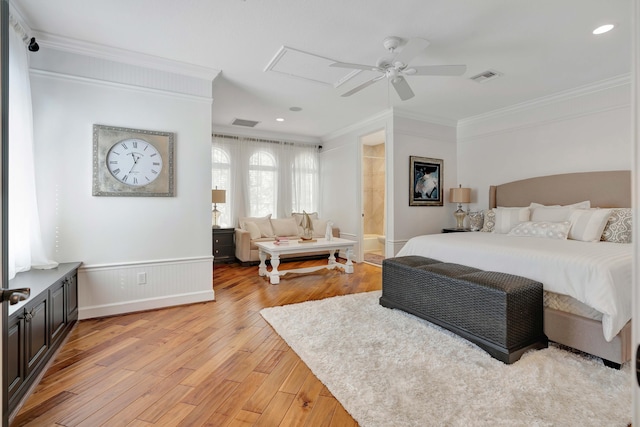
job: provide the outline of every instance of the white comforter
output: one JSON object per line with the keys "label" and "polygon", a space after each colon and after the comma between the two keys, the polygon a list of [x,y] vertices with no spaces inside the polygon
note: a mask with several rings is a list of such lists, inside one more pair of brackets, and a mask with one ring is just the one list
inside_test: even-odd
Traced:
{"label": "white comforter", "polygon": [[610,341],[631,318],[632,284],[632,245],[603,242],[587,242],[511,236],[484,232],[468,232],[464,233],[450,233],[418,236],[409,240],[396,256],[419,255],[443,261],[467,265],[484,270],[504,272],[529,278],[541,282],[545,290],[568,295],[594,308],[603,314],[602,324],[605,340]]}

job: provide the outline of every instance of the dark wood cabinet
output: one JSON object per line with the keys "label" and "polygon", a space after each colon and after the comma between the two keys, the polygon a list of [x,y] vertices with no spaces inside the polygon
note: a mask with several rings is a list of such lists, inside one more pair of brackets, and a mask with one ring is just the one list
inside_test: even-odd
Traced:
{"label": "dark wood cabinet", "polygon": [[225,262],[231,262],[235,261],[235,237],[234,228],[212,228],[213,248],[214,263]]}
{"label": "dark wood cabinet", "polygon": [[30,288],[31,294],[27,300],[9,307],[8,330],[8,370],[7,393],[9,401],[9,413],[13,412],[17,405],[50,360],[78,318],[77,271],[80,263],[63,263],[53,270],[33,270],[17,274],[15,278],[9,281],[9,288]]}

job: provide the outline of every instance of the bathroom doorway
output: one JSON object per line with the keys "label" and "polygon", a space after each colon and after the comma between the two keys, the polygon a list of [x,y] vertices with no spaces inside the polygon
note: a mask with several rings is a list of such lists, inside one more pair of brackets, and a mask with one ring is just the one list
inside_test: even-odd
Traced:
{"label": "bathroom doorway", "polygon": [[386,204],[385,183],[386,178],[385,163],[385,129],[361,137],[362,162],[361,166],[362,174],[361,180],[362,184],[362,253],[364,262],[380,265],[385,257]]}

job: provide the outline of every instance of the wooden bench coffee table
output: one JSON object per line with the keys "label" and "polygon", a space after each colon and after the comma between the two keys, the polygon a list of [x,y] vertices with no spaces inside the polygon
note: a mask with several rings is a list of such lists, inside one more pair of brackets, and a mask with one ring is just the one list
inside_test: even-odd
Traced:
{"label": "wooden bench coffee table", "polygon": [[[351,259],[353,255],[353,248],[356,242],[350,240],[339,238],[333,238],[331,241],[324,238],[317,238],[315,242],[303,243],[299,243],[297,240],[291,241],[287,244],[275,244],[275,242],[257,242],[256,245],[259,249],[259,276],[269,276],[271,284],[279,284],[280,277],[288,273],[306,273],[316,271],[322,269],[333,269],[337,267],[344,269],[345,273],[353,273],[353,264]],[[280,255],[285,254],[305,254],[324,251],[329,252],[328,264],[324,266],[318,266],[295,269],[283,270],[278,270],[280,263]],[[335,255],[335,251],[341,249],[345,249],[347,260],[344,264],[336,261]],[[266,254],[270,255],[272,270],[267,272],[266,262]]]}

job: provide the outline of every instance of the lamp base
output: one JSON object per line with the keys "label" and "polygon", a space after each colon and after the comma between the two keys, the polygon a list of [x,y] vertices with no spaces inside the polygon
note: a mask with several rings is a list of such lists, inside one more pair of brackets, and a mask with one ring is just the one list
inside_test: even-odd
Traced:
{"label": "lamp base", "polygon": [[456,228],[459,229],[463,229],[464,227],[464,220],[466,216],[466,212],[462,210],[462,208],[460,204],[457,209],[454,213],[454,217],[456,218]]}
{"label": "lamp base", "polygon": [[218,225],[218,220],[221,214],[222,213],[218,210],[217,209],[215,205],[214,204],[214,208],[212,211],[212,221],[213,223],[212,228],[220,228],[220,225]]}

